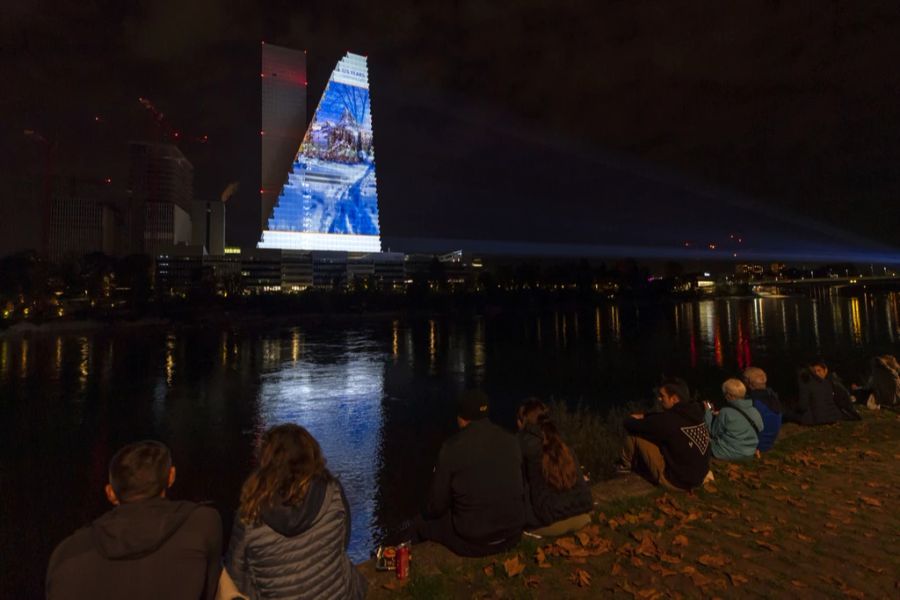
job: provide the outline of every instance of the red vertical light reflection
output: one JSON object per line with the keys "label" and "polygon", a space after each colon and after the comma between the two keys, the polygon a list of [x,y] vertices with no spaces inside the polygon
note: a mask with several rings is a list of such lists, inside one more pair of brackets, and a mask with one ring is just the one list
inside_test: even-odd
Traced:
{"label": "red vertical light reflection", "polygon": [[723,357],[722,345],[720,327],[717,320],[714,329],[714,349],[715,361],[717,366],[722,367],[724,362]]}

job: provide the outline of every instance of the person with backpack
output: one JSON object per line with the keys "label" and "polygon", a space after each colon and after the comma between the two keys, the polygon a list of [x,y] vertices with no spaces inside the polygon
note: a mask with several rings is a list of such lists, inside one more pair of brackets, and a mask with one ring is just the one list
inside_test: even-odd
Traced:
{"label": "person with backpack", "polygon": [[746,398],[746,387],[739,379],[731,378],[723,382],[722,389],[726,402],[718,411],[714,411],[711,404],[707,403],[705,420],[710,432],[710,444],[713,457],[722,460],[740,460],[753,457],[759,444],[759,436],[764,427],[763,419],[758,410],[753,407],[753,400]]}

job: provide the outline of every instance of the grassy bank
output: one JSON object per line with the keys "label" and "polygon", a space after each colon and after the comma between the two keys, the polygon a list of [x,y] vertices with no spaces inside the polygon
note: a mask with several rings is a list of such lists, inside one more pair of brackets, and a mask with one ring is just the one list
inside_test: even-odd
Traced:
{"label": "grassy bank", "polygon": [[376,573],[370,563],[360,566],[370,581],[371,598],[474,598],[615,597],[623,598],[774,597],[897,598],[900,592],[900,420],[896,412],[867,413],[863,421],[810,429],[788,426],[777,448],[762,459],[740,464],[714,463],[715,482],[693,495],[665,493],[632,476],[596,484],[593,491],[597,502],[592,525],[572,536],[556,539],[525,539],[515,551],[487,559],[462,559],[431,543],[415,547],[410,579],[401,586],[390,573]]}

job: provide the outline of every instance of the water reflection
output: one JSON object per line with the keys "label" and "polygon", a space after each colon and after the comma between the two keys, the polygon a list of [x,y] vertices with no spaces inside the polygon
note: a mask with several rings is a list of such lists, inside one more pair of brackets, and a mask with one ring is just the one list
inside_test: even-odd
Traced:
{"label": "water reflection", "polygon": [[862,345],[862,331],[860,315],[860,304],[859,299],[854,297],[850,299],[850,326],[854,345],[858,346]]}
{"label": "water reflection", "polygon": [[[259,394],[260,415],[258,433],[278,423],[295,422],[308,429],[321,445],[329,467],[342,480],[351,508],[352,518],[351,547],[357,560],[367,558],[366,552],[372,548],[377,531],[373,519],[376,491],[375,481],[381,441],[382,417],[382,402],[384,393],[383,364],[379,352],[363,349],[330,355],[326,348],[320,348],[315,359],[302,358],[295,363],[283,363],[278,370],[264,375]],[[348,336],[347,342],[357,341]]]}

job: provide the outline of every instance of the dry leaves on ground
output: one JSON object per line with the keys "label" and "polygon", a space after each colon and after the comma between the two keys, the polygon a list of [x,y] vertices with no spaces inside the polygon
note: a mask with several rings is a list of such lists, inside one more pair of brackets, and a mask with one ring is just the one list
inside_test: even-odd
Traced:
{"label": "dry leaves on ground", "polygon": [[525,568],[525,564],[519,560],[519,554],[503,562],[504,569],[508,577],[513,577],[523,572]]}
{"label": "dry leaves on ground", "polygon": [[569,578],[570,581],[579,587],[590,587],[591,583],[591,578],[590,574],[586,571],[582,569],[575,569],[572,573]]}
{"label": "dry leaves on ground", "polygon": [[526,588],[535,589],[540,586],[540,580],[538,576],[534,575],[530,575],[525,577],[524,577],[523,581]]}
{"label": "dry leaves on ground", "polygon": [[718,555],[714,555],[704,554],[699,557],[698,562],[706,566],[715,567],[719,568],[723,567],[731,561],[724,556]]}
{"label": "dry leaves on ground", "polygon": [[484,574],[489,577],[493,577],[494,575],[494,563],[490,563],[492,564],[487,565],[482,569]]}

